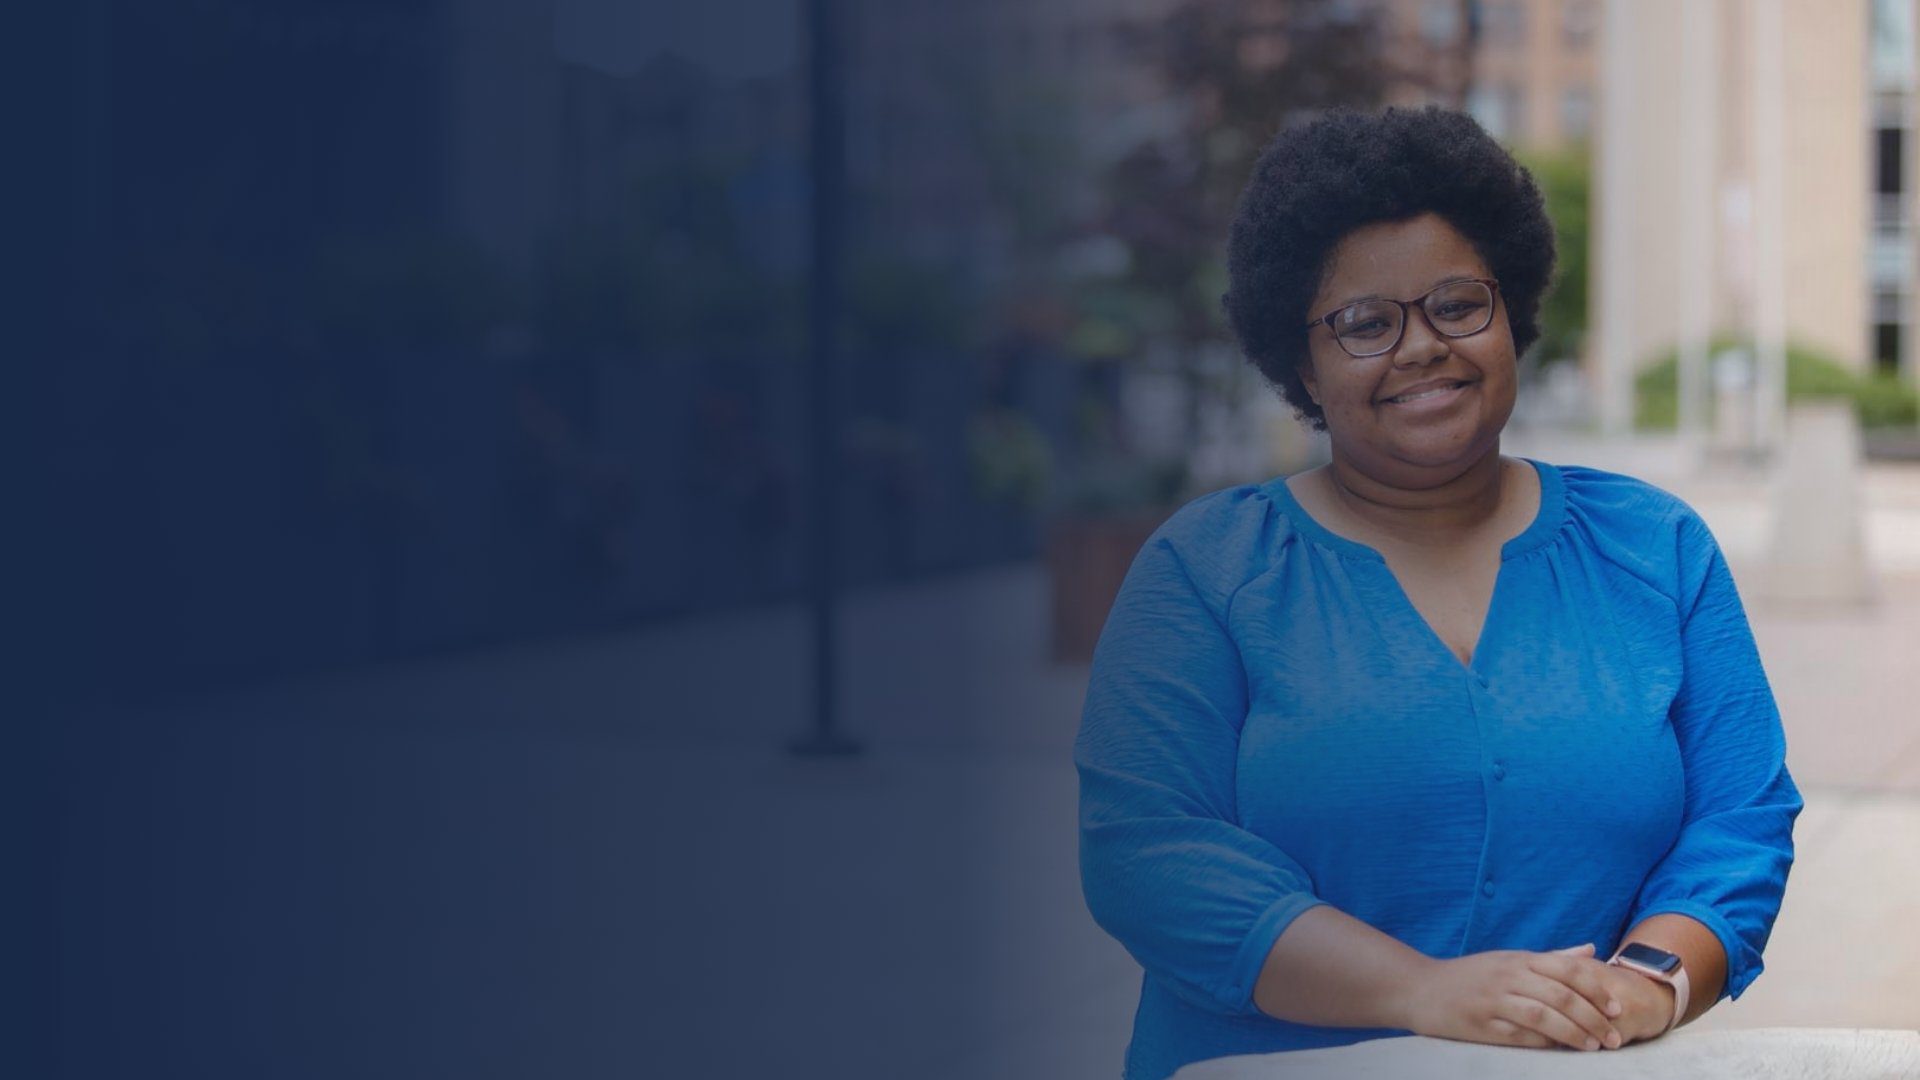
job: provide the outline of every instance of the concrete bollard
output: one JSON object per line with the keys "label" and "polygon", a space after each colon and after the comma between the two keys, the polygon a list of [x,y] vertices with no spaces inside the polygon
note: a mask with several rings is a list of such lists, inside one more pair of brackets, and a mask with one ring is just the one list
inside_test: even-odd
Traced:
{"label": "concrete bollard", "polygon": [[1730,347],[1715,354],[1711,369],[1714,396],[1713,423],[1709,447],[1716,454],[1731,456],[1751,454],[1754,446],[1752,361],[1744,349]]}
{"label": "concrete bollard", "polygon": [[1762,596],[1769,601],[1840,605],[1864,605],[1873,598],[1873,581],[1865,544],[1858,481],[1862,442],[1852,401],[1837,399],[1795,403],[1789,407],[1785,451],[1771,491],[1767,555],[1760,583]]}

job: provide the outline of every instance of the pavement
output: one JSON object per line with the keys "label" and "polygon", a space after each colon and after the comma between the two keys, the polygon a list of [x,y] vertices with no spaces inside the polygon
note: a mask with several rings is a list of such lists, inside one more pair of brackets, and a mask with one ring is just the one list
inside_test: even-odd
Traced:
{"label": "pavement", "polygon": [[[578,641],[552,642],[281,683],[144,711],[75,717],[62,743],[63,1040],[73,1075],[277,1075],[1082,1077],[1116,1077],[1138,990],[1139,968],[1087,916],[1078,887],[1071,750],[1087,670],[1046,660],[1047,585],[1040,565],[1018,564],[850,597],[842,621],[843,728],[867,747],[852,759],[799,759],[784,750],[807,723],[807,621],[799,608],[739,612]],[[1789,889],[1760,981],[1695,1024],[1702,1031],[1752,1027],[1920,1028],[1920,567],[1920,466],[1871,466],[1860,474],[1878,598],[1870,607],[1817,611],[1748,606],[1788,732],[1790,765],[1806,798]],[[1764,553],[1765,495],[1750,476],[1660,476],[1703,512],[1742,582]],[[1603,465],[1606,451],[1535,444],[1521,451],[1554,460]]]}

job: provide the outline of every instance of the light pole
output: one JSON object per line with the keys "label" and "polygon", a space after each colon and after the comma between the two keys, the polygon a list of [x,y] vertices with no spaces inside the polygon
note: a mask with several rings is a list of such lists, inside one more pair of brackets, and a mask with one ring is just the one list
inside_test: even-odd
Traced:
{"label": "light pole", "polygon": [[1749,116],[1754,200],[1753,222],[1756,271],[1752,314],[1756,356],[1754,390],[1754,452],[1776,455],[1784,441],[1786,397],[1787,278],[1785,229],[1788,209],[1785,197],[1785,90],[1787,54],[1782,0],[1754,0],[1748,11],[1751,59],[1750,64]]}
{"label": "light pole", "polygon": [[839,416],[837,330],[841,315],[842,219],[845,183],[845,102],[838,51],[839,11],[836,0],[806,0],[807,66],[809,116],[810,234],[807,378],[810,427],[808,446],[808,501],[811,513],[807,535],[808,592],[812,641],[811,728],[789,747],[794,754],[807,757],[842,756],[860,753],[861,745],[837,731],[837,647],[838,603],[836,573],[837,540]]}

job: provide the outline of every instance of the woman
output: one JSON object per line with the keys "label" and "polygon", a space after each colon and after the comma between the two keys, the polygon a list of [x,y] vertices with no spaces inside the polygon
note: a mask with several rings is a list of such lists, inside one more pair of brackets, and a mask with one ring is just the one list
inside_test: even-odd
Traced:
{"label": "woman", "polygon": [[1330,437],[1331,464],[1302,474],[1206,495],[1177,513],[1138,554],[1098,645],[1079,740],[1083,883],[1092,914],[1146,969],[1125,1075],[1157,1079],[1199,1058],[1335,1045],[1408,1033],[1514,1046],[1607,1049],[1655,1037],[1751,985],[1783,892],[1801,798],[1785,766],[1781,725],[1728,568],[1702,520],[1678,498],[1625,475],[1501,456],[1499,438],[1515,401],[1516,356],[1533,342],[1553,261],[1552,232],[1532,178],[1468,117],[1434,109],[1335,115],[1280,134],[1260,159],[1231,230],[1227,311],[1244,351],[1295,408]]}

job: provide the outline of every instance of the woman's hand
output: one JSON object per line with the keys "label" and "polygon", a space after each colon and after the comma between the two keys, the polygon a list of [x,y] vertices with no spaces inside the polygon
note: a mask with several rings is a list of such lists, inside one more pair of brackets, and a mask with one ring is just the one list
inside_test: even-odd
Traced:
{"label": "woman's hand", "polygon": [[[1633,1031],[1640,1031],[1650,1007],[1644,991],[1609,976],[1625,975],[1651,984],[1646,977],[1610,969],[1593,959],[1592,944],[1550,954],[1502,949],[1433,962],[1409,985],[1408,1028],[1421,1035],[1492,1044],[1543,1048],[1558,1045],[1584,1050],[1620,1047],[1629,1039],[1610,1017],[1634,1016]],[[1629,1014],[1629,999],[1638,1007]]]}
{"label": "woman's hand", "polygon": [[1627,1043],[1650,1040],[1664,1034],[1672,1020],[1675,993],[1672,987],[1630,970],[1590,961],[1598,967],[1603,985],[1623,1006],[1623,1013],[1612,1021]]}
{"label": "woman's hand", "polygon": [[1591,953],[1591,945],[1577,949],[1537,955],[1528,964],[1536,971],[1570,985],[1588,974],[1596,978],[1607,997],[1621,1004],[1621,1012],[1610,1020],[1623,1039],[1621,1045],[1652,1039],[1664,1033],[1672,1019],[1675,993],[1670,986],[1635,972],[1598,961]]}

